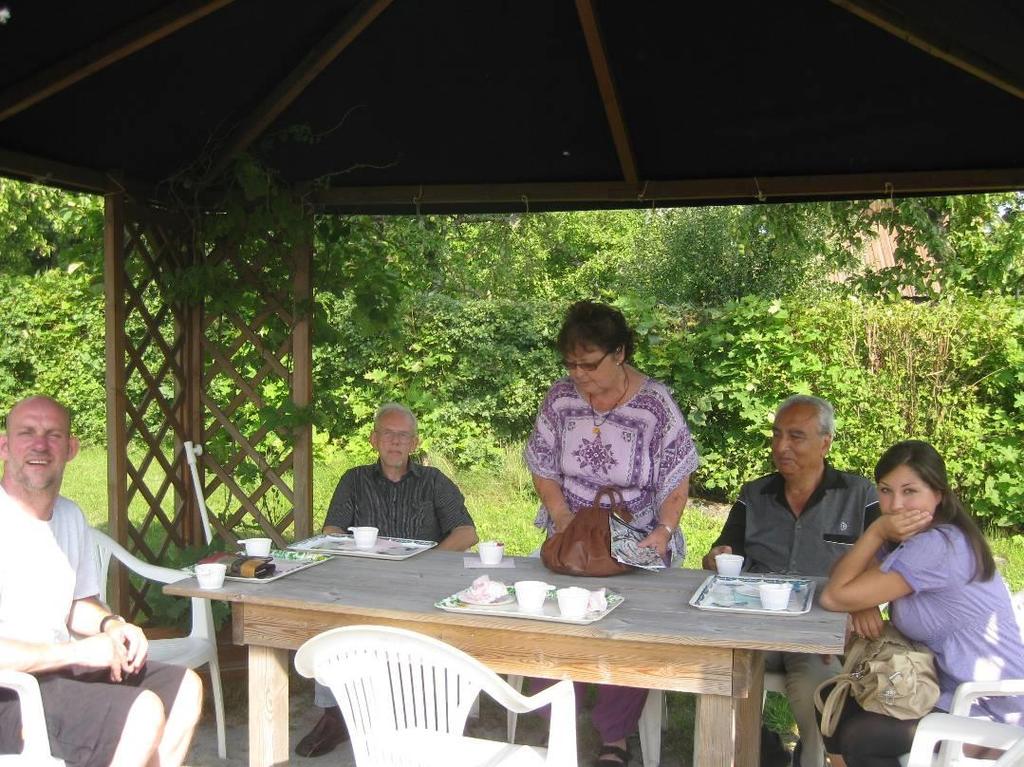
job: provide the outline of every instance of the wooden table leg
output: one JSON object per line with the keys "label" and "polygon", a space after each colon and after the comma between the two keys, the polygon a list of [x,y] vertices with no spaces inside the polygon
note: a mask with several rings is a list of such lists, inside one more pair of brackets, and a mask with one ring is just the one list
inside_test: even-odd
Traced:
{"label": "wooden table leg", "polygon": [[249,767],[269,767],[288,763],[289,754],[289,709],[288,650],[257,646],[250,646],[248,663],[249,669]]}
{"label": "wooden table leg", "polygon": [[746,697],[735,698],[736,763],[737,767],[758,767],[760,760],[760,744],[763,694],[764,655],[759,652],[754,652],[746,686]]}
{"label": "wooden table leg", "polygon": [[733,764],[735,748],[734,713],[734,699],[730,696],[702,694],[696,696],[696,706],[693,767],[726,767]]}

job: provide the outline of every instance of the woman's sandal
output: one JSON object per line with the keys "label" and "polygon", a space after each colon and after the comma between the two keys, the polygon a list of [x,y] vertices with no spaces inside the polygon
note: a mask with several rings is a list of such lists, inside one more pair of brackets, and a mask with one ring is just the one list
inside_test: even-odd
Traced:
{"label": "woman's sandal", "polygon": [[[627,743],[627,748],[623,749],[616,746],[608,745],[602,745],[597,756],[593,764],[594,767],[615,767],[628,765],[630,760],[630,755]],[[601,759],[605,756],[613,756],[618,759]]]}

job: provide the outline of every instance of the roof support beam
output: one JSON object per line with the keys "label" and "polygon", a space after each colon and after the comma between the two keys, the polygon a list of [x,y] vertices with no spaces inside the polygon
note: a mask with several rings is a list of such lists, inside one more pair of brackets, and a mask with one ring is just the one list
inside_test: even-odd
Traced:
{"label": "roof support beam", "polygon": [[299,65],[269,94],[240,126],[229,140],[223,153],[210,169],[209,176],[214,178],[221,173],[236,155],[246,150],[265,130],[345,48],[389,6],[392,0],[363,0],[314,48],[310,51]]}
{"label": "roof support beam", "polygon": [[78,190],[102,194],[118,191],[124,191],[114,179],[105,174],[92,170],[26,154],[0,149],[0,175],[20,177],[35,183],[72,188]]}
{"label": "roof support beam", "polygon": [[476,204],[485,210],[490,204],[504,210],[525,206],[524,199],[530,204],[617,205],[632,207],[658,204],[773,202],[819,198],[888,198],[898,196],[1006,191],[1024,188],[1023,168],[986,170],[901,172],[819,176],[802,176],[651,181],[634,184],[615,181],[595,182],[538,183],[337,188],[315,192],[313,202],[327,207],[384,209],[393,205],[395,213],[413,212],[415,203],[422,207]]}
{"label": "roof support beam", "polygon": [[233,0],[185,0],[162,9],[119,31],[82,52],[57,63],[16,85],[0,96],[0,122],[5,120],[62,91],[75,83],[92,75],[219,9]]}
{"label": "roof support beam", "polygon": [[153,186],[134,177],[128,177],[119,171],[102,172],[93,169],[0,148],[0,177],[5,176],[22,179],[34,183],[65,188],[69,190],[102,194],[124,192],[137,199],[149,199],[154,197]]}
{"label": "roof support beam", "polygon": [[606,50],[598,21],[594,9],[592,0],[576,0],[576,7],[599,89],[625,182],[632,184],[637,183],[639,177],[637,170],[635,157],[628,133],[616,87],[609,68]]}
{"label": "roof support beam", "polygon": [[976,53],[958,46],[952,41],[939,41],[925,29],[913,27],[906,18],[889,4],[875,0],[830,0],[836,5],[931,55],[944,61],[1020,99],[1024,99],[1024,84],[1018,78]]}

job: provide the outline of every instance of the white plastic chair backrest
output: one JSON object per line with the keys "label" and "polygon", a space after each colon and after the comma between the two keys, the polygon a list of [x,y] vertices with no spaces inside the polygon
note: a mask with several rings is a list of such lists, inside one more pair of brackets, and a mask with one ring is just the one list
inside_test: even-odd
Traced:
{"label": "white plastic chair backrest", "polygon": [[[330,687],[346,720],[357,765],[386,764],[390,757],[389,744],[394,744],[403,729],[427,730],[461,737],[472,704],[482,690],[501,704],[523,713],[539,706],[514,690],[500,677],[477,659],[436,639],[399,628],[376,626],[352,626],[329,630],[307,641],[296,653],[295,666],[300,673]],[[549,759],[568,753],[575,757],[575,712],[571,686],[566,682],[567,706],[553,705],[548,752]]]}
{"label": "white plastic chair backrest", "polygon": [[[191,577],[185,572],[145,562],[132,554],[106,534],[94,528],[90,528],[90,536],[96,548],[100,591],[99,596],[101,601],[106,602],[109,568],[111,558],[115,558],[132,572],[145,578],[161,583],[172,583]],[[192,597],[192,624],[190,636],[215,641],[215,632],[209,600]]]}
{"label": "white plastic chair backrest", "polygon": [[0,670],[0,687],[14,690],[19,696],[23,739],[23,748],[21,753],[17,755],[0,756],[0,764],[34,765],[38,767],[49,765],[56,767],[65,763],[61,760],[57,759],[51,754],[43,707],[37,681],[32,675],[23,672],[10,670]]}
{"label": "white plastic chair backrest", "polygon": [[382,632],[384,627],[366,628],[353,626],[354,630],[343,633],[327,632],[307,642],[296,654],[296,668],[330,687],[342,708],[350,707],[352,716],[347,719],[355,724],[356,732],[349,732],[354,738],[371,730],[393,732],[413,727],[453,734],[463,733],[470,708],[481,688],[478,670],[464,661],[468,656],[444,644],[418,641],[405,635]]}

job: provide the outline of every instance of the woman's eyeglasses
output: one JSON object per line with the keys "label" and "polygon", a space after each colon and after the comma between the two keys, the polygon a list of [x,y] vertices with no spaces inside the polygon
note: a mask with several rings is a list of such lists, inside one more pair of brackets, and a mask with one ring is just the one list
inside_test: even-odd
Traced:
{"label": "woman's eyeglasses", "polygon": [[563,359],[561,364],[568,370],[579,369],[588,372],[594,372],[611,352],[609,351],[603,354],[597,361],[591,362],[573,362]]}

